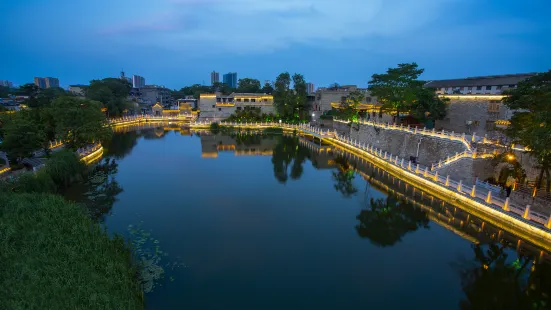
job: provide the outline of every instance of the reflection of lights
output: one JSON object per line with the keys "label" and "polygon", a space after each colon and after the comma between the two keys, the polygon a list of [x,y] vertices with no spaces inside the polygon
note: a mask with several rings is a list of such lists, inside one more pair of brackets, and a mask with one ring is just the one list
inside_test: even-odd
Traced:
{"label": "reflection of lights", "polygon": [[514,154],[508,154],[507,156],[507,160],[511,161],[515,159],[515,158]]}

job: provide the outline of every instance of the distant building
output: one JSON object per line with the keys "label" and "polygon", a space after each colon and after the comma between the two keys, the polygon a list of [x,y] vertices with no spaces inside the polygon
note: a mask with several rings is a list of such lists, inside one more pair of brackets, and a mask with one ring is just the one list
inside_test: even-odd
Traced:
{"label": "distant building", "polygon": [[133,75],[132,77],[132,81],[131,82],[133,86],[133,88],[141,88],[145,86],[145,78],[141,76],[137,75]]}
{"label": "distant building", "polygon": [[59,87],[59,81],[57,78],[49,77],[42,78],[40,77],[35,77],[34,80],[34,84],[40,88],[42,89],[46,88]]}
{"label": "distant building", "polygon": [[88,85],[69,85],[69,92],[70,92],[75,95],[80,96],[85,96],[85,91],[87,87],[88,89]]}
{"label": "distant building", "polygon": [[237,88],[237,73],[230,73],[232,72],[223,75],[223,83],[230,87],[231,88]]}
{"label": "distant building", "polygon": [[35,77],[34,80],[34,84],[38,87],[42,89],[46,88],[46,83],[44,78],[39,77]]}
{"label": "distant building", "polygon": [[9,87],[9,88],[13,88],[13,83],[11,81],[5,80],[0,80],[0,86]]}
{"label": "distant building", "polygon": [[436,122],[437,129],[443,129],[457,132],[474,133],[478,136],[482,136],[487,135],[492,138],[498,138],[500,135],[497,129],[507,127],[514,111],[510,110],[502,104],[502,99],[505,97],[502,92],[509,89],[514,89],[520,81],[535,75],[535,73],[527,73],[523,74],[512,74],[493,76],[470,77],[461,79],[441,80],[431,81],[425,84],[425,87],[435,88],[440,97],[449,99],[446,118]]}
{"label": "distant building", "polygon": [[219,81],[219,73],[214,71],[212,72],[211,73],[211,85],[214,85],[215,83],[219,83],[220,79]]}
{"label": "distant building", "polygon": [[226,118],[238,111],[246,110],[256,108],[260,109],[261,113],[272,114],[274,113],[273,100],[273,96],[268,94],[234,93],[227,95],[215,94],[201,94],[199,101],[199,109],[201,112],[201,118]]}
{"label": "distant building", "polygon": [[58,88],[59,86],[59,80],[56,78],[50,77],[46,77],[45,80],[46,88]]}
{"label": "distant building", "polygon": [[307,92],[309,95],[314,93],[315,91],[315,87],[313,83],[308,83],[306,84],[307,88]]}
{"label": "distant building", "polygon": [[146,104],[154,104],[159,103],[164,106],[173,104],[174,102],[173,98],[172,98],[170,89],[166,88],[162,86],[152,85],[146,85],[139,89],[141,96],[140,94],[141,103]]}

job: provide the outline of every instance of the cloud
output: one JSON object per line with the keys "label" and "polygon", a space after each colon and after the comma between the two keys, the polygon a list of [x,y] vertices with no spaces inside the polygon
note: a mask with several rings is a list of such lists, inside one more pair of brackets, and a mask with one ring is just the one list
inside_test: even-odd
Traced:
{"label": "cloud", "polygon": [[151,44],[165,45],[170,44],[172,49],[178,50],[187,49],[190,45],[208,49],[215,49],[220,52],[247,53],[275,51],[296,44],[335,44],[348,39],[371,37],[387,37],[400,36],[418,31],[436,19],[448,5],[458,2],[457,0],[326,0],[158,0],[156,8],[163,8],[164,17],[146,16],[131,16],[130,20],[148,20],[141,23],[118,21],[99,30],[101,34],[117,37],[129,44],[146,39],[153,39]]}

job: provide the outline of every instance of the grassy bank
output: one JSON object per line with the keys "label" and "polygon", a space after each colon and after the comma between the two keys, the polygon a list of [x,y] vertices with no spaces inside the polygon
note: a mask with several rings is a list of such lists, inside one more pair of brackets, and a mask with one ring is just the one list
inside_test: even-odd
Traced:
{"label": "grassy bank", "polygon": [[130,250],[120,237],[111,238],[76,205],[65,201],[62,197],[49,194],[10,193],[2,192],[0,196],[0,272],[1,276],[0,309],[143,309],[142,290],[132,263]]}

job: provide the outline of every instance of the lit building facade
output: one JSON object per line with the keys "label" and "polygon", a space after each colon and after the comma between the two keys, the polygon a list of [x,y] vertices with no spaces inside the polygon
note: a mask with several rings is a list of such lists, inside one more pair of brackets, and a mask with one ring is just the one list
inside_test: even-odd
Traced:
{"label": "lit building facade", "polygon": [[223,75],[223,83],[230,87],[231,88],[237,88],[237,73],[230,73],[232,72]]}
{"label": "lit building facade", "polygon": [[209,118],[224,119],[239,111],[250,109],[259,108],[261,113],[274,114],[273,97],[274,96],[266,94],[240,93],[233,93],[226,96],[219,94],[201,94],[199,101],[200,118]]}
{"label": "lit building facade", "polygon": [[474,133],[479,136],[487,135],[492,138],[496,138],[501,135],[497,129],[501,129],[507,127],[510,119],[514,112],[503,105],[502,100],[504,98],[503,91],[516,88],[517,84],[521,81],[536,74],[534,73],[529,73],[525,74],[513,74],[494,76],[471,77],[462,79],[441,80],[431,81],[425,84],[425,87],[434,88],[440,97],[449,99],[447,110],[447,114],[445,118],[436,122],[436,128],[457,132]]}
{"label": "lit building facade", "polygon": [[152,85],[147,85],[139,89],[140,97],[140,103],[145,104],[151,104],[160,103],[164,106],[165,105],[169,105],[175,103],[171,95],[171,91],[169,89],[162,86]]}

